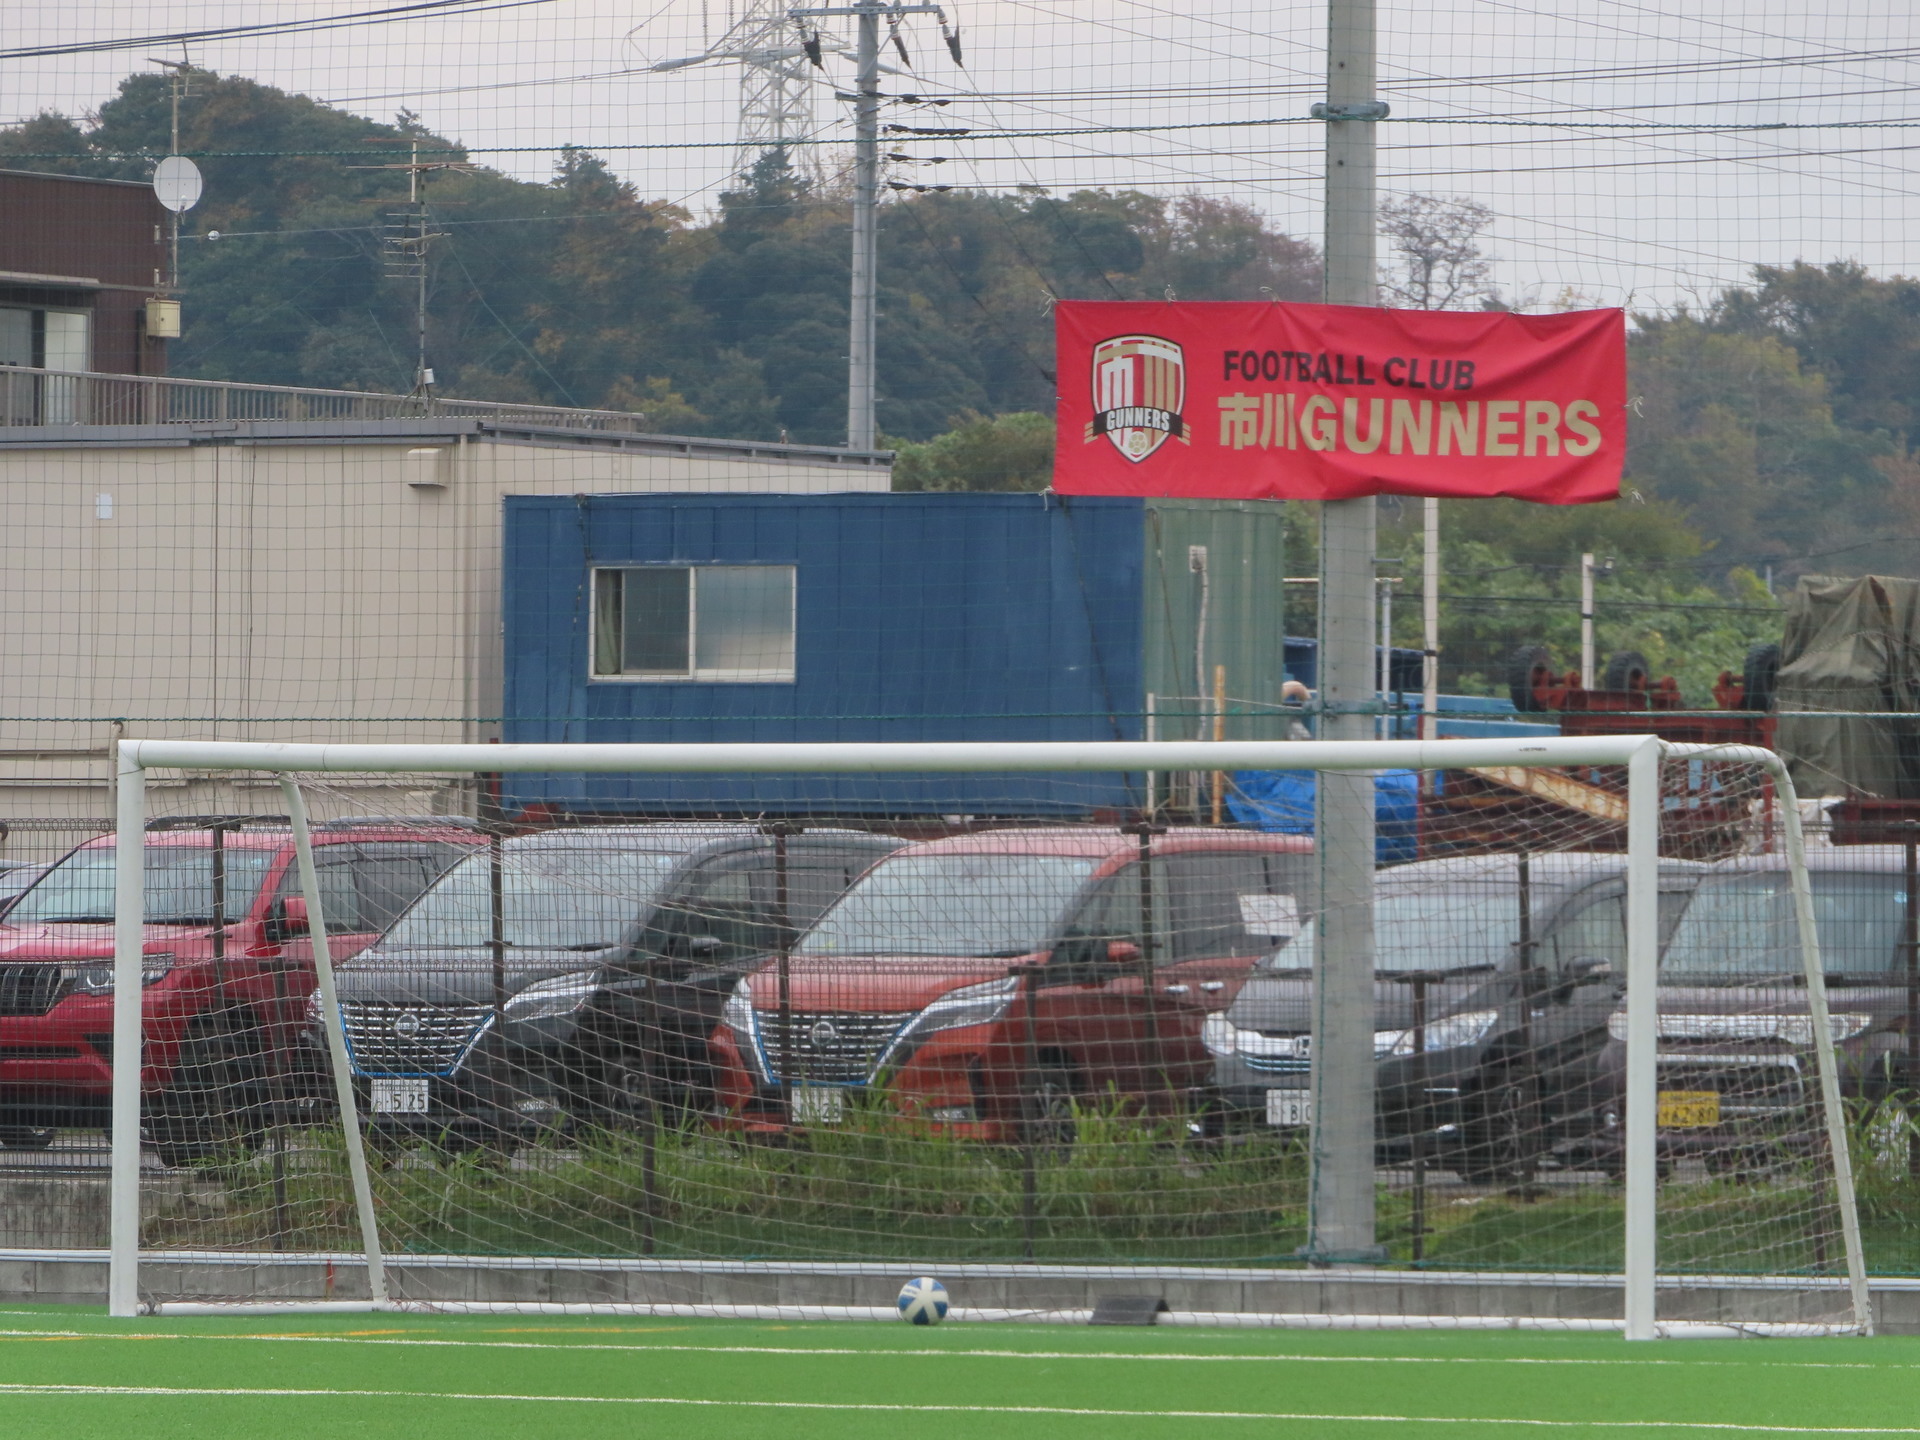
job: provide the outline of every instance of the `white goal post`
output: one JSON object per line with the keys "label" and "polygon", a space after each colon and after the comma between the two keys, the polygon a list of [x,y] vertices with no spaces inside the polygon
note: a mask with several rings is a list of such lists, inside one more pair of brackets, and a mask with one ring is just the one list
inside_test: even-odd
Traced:
{"label": "white goal post", "polygon": [[[1656,1318],[1658,1155],[1661,766],[1703,757],[1750,766],[1771,778],[1788,867],[1831,1173],[1853,1330],[1871,1329],[1868,1289],[1849,1156],[1849,1127],[1831,1027],[1800,817],[1787,771],[1777,754],[1755,747],[1680,745],[1645,736],[1349,742],[1281,741],[944,742],[852,744],[300,744],[124,738],[117,746],[111,1189],[110,1312],[119,1317],[141,1313],[141,1082],[144,855],[149,771],[250,772],[278,779],[286,799],[318,974],[318,991],[368,1272],[369,1301],[332,1302],[331,1308],[375,1308],[406,1303],[389,1298],[339,1011],[300,781],[325,775],[554,773],[559,774],[856,775],[968,773],[1144,773],[1258,771],[1362,772],[1619,766],[1626,771],[1624,1329],[1630,1339],[1669,1333]],[[327,1302],[290,1301],[275,1309],[330,1308]]]}

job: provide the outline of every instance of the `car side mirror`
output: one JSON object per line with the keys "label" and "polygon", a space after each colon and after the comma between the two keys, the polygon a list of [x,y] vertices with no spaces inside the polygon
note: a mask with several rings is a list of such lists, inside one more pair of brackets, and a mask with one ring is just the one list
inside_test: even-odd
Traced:
{"label": "car side mirror", "polygon": [[1130,941],[1109,941],[1105,948],[1105,959],[1111,964],[1126,964],[1137,963],[1142,958],[1143,952],[1139,945]]}
{"label": "car side mirror", "polygon": [[680,949],[690,957],[708,956],[720,950],[723,943],[717,936],[704,935],[690,935],[682,937]]}
{"label": "car side mirror", "polygon": [[1057,941],[1044,968],[1042,983],[1051,985],[1091,983],[1105,967],[1110,942],[1097,937],[1082,935],[1071,935]]}
{"label": "car side mirror", "polygon": [[310,926],[307,902],[303,896],[287,896],[274,903],[265,921],[265,937],[270,943],[282,944],[293,938],[310,934]]}

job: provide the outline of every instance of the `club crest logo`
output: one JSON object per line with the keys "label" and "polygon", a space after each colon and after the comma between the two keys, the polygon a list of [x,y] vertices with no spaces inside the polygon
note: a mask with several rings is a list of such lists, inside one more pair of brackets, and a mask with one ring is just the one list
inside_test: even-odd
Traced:
{"label": "club crest logo", "polygon": [[1084,435],[1088,442],[1104,434],[1124,458],[1137,464],[1158,450],[1170,437],[1191,443],[1182,415],[1186,393],[1184,354],[1178,343],[1152,335],[1126,335],[1101,341],[1093,351],[1090,377],[1094,416]]}

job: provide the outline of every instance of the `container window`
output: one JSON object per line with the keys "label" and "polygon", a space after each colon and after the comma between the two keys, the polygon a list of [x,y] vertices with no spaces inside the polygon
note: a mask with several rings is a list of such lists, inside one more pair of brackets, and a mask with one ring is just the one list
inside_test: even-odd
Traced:
{"label": "container window", "polygon": [[594,571],[594,679],[718,682],[790,682],[794,679],[795,569],[791,566],[647,566]]}

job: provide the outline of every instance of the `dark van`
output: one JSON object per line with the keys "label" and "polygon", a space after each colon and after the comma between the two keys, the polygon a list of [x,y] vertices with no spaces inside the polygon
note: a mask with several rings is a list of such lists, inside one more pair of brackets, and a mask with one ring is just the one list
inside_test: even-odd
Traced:
{"label": "dark van", "polygon": [[[1714,1170],[1742,1171],[1805,1153],[1818,1144],[1823,1120],[1813,1107],[1813,1035],[1788,867],[1777,855],[1724,862],[1709,868],[1663,955],[1658,1000],[1658,1149],[1663,1165],[1692,1157]],[[1815,923],[1843,1094],[1871,1099],[1912,1092],[1920,1080],[1909,1060],[1909,1034],[1920,1006],[1909,987],[1908,894],[1903,846],[1812,848],[1807,857]],[[1624,1113],[1626,1020],[1615,1014],[1606,1058],[1613,1108]]]}
{"label": "dark van", "polygon": [[363,1103],[375,1125],[388,1133],[490,1139],[585,1123],[622,1123],[645,1102],[704,1109],[713,1090],[705,1041],[738,977],[805,927],[873,863],[901,843],[886,837],[828,829],[776,835],[743,823],[664,823],[563,829],[507,838],[493,851],[472,855],[418,900],[378,942],[339,969],[338,983],[348,1048]]}
{"label": "dark van", "polygon": [[[1545,1166],[1571,1167],[1612,1158],[1609,1125],[1616,1129],[1602,1056],[1625,976],[1625,856],[1564,852],[1527,858],[1506,855],[1422,861],[1381,871],[1376,880],[1375,1054],[1377,1063],[1377,1131],[1385,1160],[1405,1158],[1416,1135],[1428,1138],[1427,1157],[1471,1183],[1513,1183]],[[1284,1128],[1309,1126],[1313,1120],[1310,1080],[1316,924],[1308,918],[1295,938],[1263,959],[1232,1005],[1203,1032],[1216,1061],[1216,1082],[1231,1121]],[[1662,937],[1671,931],[1702,866],[1670,861],[1661,868]]]}

